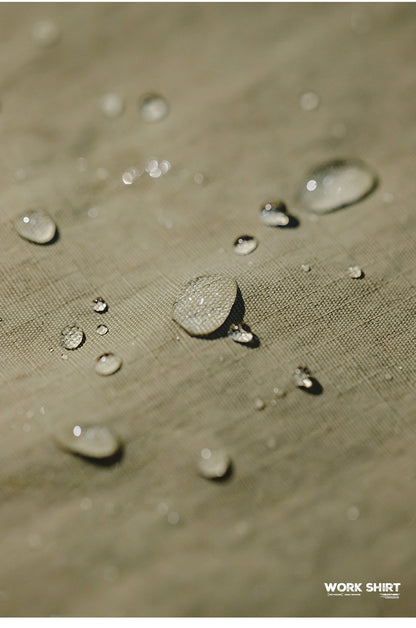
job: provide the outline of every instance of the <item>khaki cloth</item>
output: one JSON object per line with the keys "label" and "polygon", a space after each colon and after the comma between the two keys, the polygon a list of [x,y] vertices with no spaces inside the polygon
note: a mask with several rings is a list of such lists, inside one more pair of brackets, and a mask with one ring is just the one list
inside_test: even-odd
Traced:
{"label": "khaki cloth", "polygon": [[[416,10],[414,4],[93,4],[4,4],[0,5],[1,147],[0,324],[1,346],[1,434],[0,611],[2,615],[114,616],[413,615],[415,611],[416,396],[415,101]],[[192,339],[171,320],[171,306],[182,284],[196,275],[218,273],[237,279],[245,305],[245,320],[260,339],[260,347],[248,348],[225,339]],[[379,188],[361,203],[315,220],[297,205],[296,193],[307,168],[338,156],[364,159],[380,176]],[[125,443],[124,457],[114,466],[101,467],[61,451],[53,442],[54,431],[78,424],[109,424]],[[22,211],[38,206],[50,211],[59,226],[60,240],[49,246],[36,246],[18,237],[12,223]],[[235,461],[230,481],[216,484],[197,476],[196,458],[203,447],[225,448]],[[375,593],[352,597],[328,597],[323,582],[400,582],[400,600],[386,600]],[[299,221],[297,229],[271,229],[259,222],[258,209],[263,201],[282,197]],[[171,106],[168,116],[149,125],[140,118],[137,99],[146,92],[161,93]],[[291,386],[283,398],[273,390],[285,388],[296,366],[307,365],[324,389],[321,395],[310,395]],[[63,37],[54,48],[41,48],[32,39],[32,25],[46,18],[58,23]],[[172,163],[171,171],[156,179],[144,173],[131,185],[122,184],[122,173],[133,166],[140,170],[151,157]],[[60,329],[75,322],[85,330],[86,343],[74,352],[61,349]],[[122,370],[106,379],[93,372],[97,356],[112,351],[123,358]],[[125,113],[110,120],[100,110],[99,97],[111,91],[125,98]],[[258,249],[246,258],[233,253],[233,239],[246,233],[259,239]],[[320,96],[320,107],[310,112],[300,107],[300,94],[312,90]],[[92,310],[92,298],[105,297],[110,309],[101,316]],[[355,281],[346,274],[350,265],[361,265],[366,277]],[[95,333],[101,322],[110,328],[106,336]],[[254,410],[257,396],[267,404],[263,411]]]}

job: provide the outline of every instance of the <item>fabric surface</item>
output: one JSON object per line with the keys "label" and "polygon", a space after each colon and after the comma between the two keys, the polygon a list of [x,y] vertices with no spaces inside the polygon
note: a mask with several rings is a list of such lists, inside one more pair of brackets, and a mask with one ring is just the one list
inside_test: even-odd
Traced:
{"label": "fabric surface", "polygon": [[[415,611],[415,336],[416,289],[415,214],[415,6],[411,4],[4,4],[0,5],[1,140],[1,413],[0,614],[5,615],[122,616],[413,615]],[[190,337],[171,320],[171,306],[182,284],[195,276],[219,272],[237,280],[245,304],[245,319],[261,342],[250,349],[223,338],[209,340]],[[307,168],[334,157],[363,158],[380,176],[379,188],[364,201],[329,215],[313,218],[296,204],[297,191]],[[109,424],[125,443],[124,455],[116,465],[98,466],[61,451],[53,442],[55,430],[78,423]],[[61,237],[48,247],[31,244],[17,236],[13,220],[31,207],[44,207],[56,219]],[[224,447],[233,458],[234,470],[228,482],[214,483],[197,476],[196,458],[203,447]],[[400,600],[386,600],[373,593],[356,597],[328,597],[323,582],[368,582],[401,582]],[[271,229],[260,223],[258,211],[262,201],[282,197],[300,224],[294,229]],[[146,124],[139,115],[138,98],[150,90],[164,95],[170,106],[169,114],[157,124]],[[155,180],[144,173],[130,186],[121,182],[124,170],[141,167],[151,157],[171,161],[171,171]],[[61,41],[52,48],[40,48],[32,39],[33,24],[49,18],[61,26]],[[310,395],[288,384],[294,369],[305,364],[323,387],[321,395]],[[76,351],[64,352],[59,343],[60,330],[75,322],[85,330],[86,343]],[[104,379],[94,373],[95,358],[110,350],[124,359],[121,371]],[[108,120],[99,109],[99,98],[110,91],[126,99],[122,116]],[[257,236],[260,246],[249,256],[236,256],[231,243],[242,233]],[[311,112],[300,107],[300,94],[311,89],[320,96],[320,106]],[[92,311],[92,298],[105,297],[110,309],[101,315]],[[358,263],[366,277],[353,281],[345,270]],[[104,337],[95,332],[100,322],[110,329]],[[267,404],[263,411],[254,410],[257,396]],[[284,398],[273,390],[288,387]]]}

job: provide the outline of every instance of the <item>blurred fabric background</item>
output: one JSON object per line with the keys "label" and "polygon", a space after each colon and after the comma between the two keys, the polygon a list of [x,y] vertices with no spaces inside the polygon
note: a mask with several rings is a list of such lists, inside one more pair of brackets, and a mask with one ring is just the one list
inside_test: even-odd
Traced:
{"label": "blurred fabric background", "polygon": [[[415,240],[416,92],[416,12],[414,4],[277,4],[141,4],[0,4],[1,229],[0,234],[1,435],[0,608],[1,615],[126,616],[413,615],[415,611],[415,419],[416,257]],[[207,340],[190,337],[171,320],[171,307],[182,283],[200,274],[222,273],[237,280],[245,303],[245,319],[260,339],[260,347],[251,349],[225,339]],[[296,195],[306,169],[334,157],[363,158],[380,176],[379,188],[363,202],[317,219],[297,206]],[[109,424],[125,443],[124,457],[114,466],[100,467],[61,451],[52,441],[56,430],[79,423]],[[13,226],[17,216],[31,207],[43,207],[57,220],[61,238],[50,246],[37,246],[19,238]],[[214,483],[197,476],[195,460],[203,447],[224,447],[233,458],[234,472],[228,482]],[[377,594],[328,598],[323,582],[401,582],[400,600],[384,600]],[[258,210],[264,200],[283,198],[300,223],[296,229],[273,229],[260,224]],[[138,99],[146,92],[161,93],[169,104],[168,116],[150,125],[139,116]],[[170,160],[172,170],[157,179],[144,174],[125,186],[122,173],[153,158]],[[307,365],[324,389],[315,397],[287,385],[297,365]],[[62,327],[75,322],[85,330],[86,343],[63,359],[59,338]],[[94,359],[108,350],[123,358],[122,370],[106,379],[94,374]],[[32,37],[38,21],[50,20],[61,33],[54,46],[44,47]],[[118,94],[126,104],[122,115],[108,119],[100,109],[100,97],[109,92]],[[244,233],[259,239],[258,250],[243,258],[233,253],[232,242]],[[90,302],[100,295],[110,304],[106,315],[95,314]],[[354,282],[345,272],[354,263],[362,267],[366,277]],[[312,91],[320,98],[309,111],[301,94]],[[95,332],[99,322],[110,328],[104,337]],[[262,412],[254,409],[257,396],[266,402]]]}

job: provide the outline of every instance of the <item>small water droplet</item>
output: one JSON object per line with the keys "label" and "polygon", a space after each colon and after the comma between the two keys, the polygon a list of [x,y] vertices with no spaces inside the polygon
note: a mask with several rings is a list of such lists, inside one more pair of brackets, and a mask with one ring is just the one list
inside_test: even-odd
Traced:
{"label": "small water droplet", "polygon": [[102,355],[97,359],[95,367],[95,372],[102,376],[108,376],[113,374],[121,368],[122,362],[121,358],[112,353],[107,353]]}
{"label": "small water droplet", "polygon": [[142,173],[136,168],[132,167],[126,171],[122,174],[122,180],[125,185],[130,185],[134,183],[135,179],[139,177]]}
{"label": "small water droplet", "polygon": [[60,431],[56,434],[55,439],[61,448],[70,452],[87,458],[104,459],[114,456],[120,450],[120,442],[118,439],[108,427],[100,425],[85,426],[75,425],[73,428]]}
{"label": "small water droplet", "polygon": [[302,388],[309,389],[313,387],[313,383],[309,369],[305,367],[296,368],[292,378],[295,386]]}
{"label": "small water droplet", "polygon": [[76,349],[82,345],[85,339],[85,335],[82,329],[76,325],[69,325],[62,330],[60,338],[61,344],[65,349],[72,350]]}
{"label": "small water droplet", "polygon": [[316,93],[312,91],[308,91],[303,93],[300,97],[300,104],[303,110],[307,111],[311,111],[316,110],[319,106],[320,102],[320,98]]}
{"label": "small water droplet", "polygon": [[106,312],[108,309],[108,305],[105,300],[101,297],[98,297],[93,300],[93,307],[94,311],[101,314],[102,313]]}
{"label": "small water droplet", "polygon": [[18,234],[23,238],[31,242],[38,244],[45,244],[51,242],[54,238],[56,234],[56,224],[48,213],[42,210],[29,210],[19,216],[15,223],[15,227]]}
{"label": "small water droplet", "polygon": [[254,409],[260,411],[264,409],[266,404],[265,403],[263,399],[259,397],[258,397],[254,399]]}
{"label": "small water droplet", "polygon": [[235,342],[243,344],[247,344],[253,341],[254,336],[246,324],[231,324],[228,335]]}
{"label": "small water droplet", "polygon": [[124,102],[123,98],[119,95],[115,93],[108,93],[101,97],[100,102],[100,108],[102,112],[106,117],[110,118],[114,118],[118,117],[123,113],[124,109]]}
{"label": "small water droplet", "polygon": [[347,272],[350,278],[357,279],[362,278],[364,273],[363,273],[362,269],[358,266],[352,266],[348,268]]}
{"label": "small water droplet", "polygon": [[218,275],[203,276],[193,279],[183,286],[174,304],[172,316],[175,321],[191,335],[200,336],[212,333],[221,327],[228,317],[235,302],[237,294],[237,283],[232,279]]}
{"label": "small water droplet", "polygon": [[197,172],[198,173],[194,173],[193,178],[194,183],[198,185],[202,185],[205,181],[205,177],[203,173]]}
{"label": "small water droplet", "polygon": [[231,465],[231,460],[228,454],[222,450],[213,450],[205,448],[200,451],[200,457],[198,461],[198,469],[200,474],[207,479],[219,479],[224,477],[230,469]]}
{"label": "small water droplet", "polygon": [[104,335],[108,333],[108,328],[107,326],[102,324],[103,325],[98,325],[96,332],[100,335]]}
{"label": "small water droplet", "polygon": [[302,271],[306,272],[310,272],[311,270],[311,266],[308,264],[302,264],[301,267]]}
{"label": "small water droplet", "polygon": [[267,202],[260,208],[260,218],[263,223],[268,226],[275,227],[284,227],[288,225],[290,221],[290,217],[287,213],[287,208],[284,202],[280,200]]}
{"label": "small water droplet", "polygon": [[299,200],[307,210],[320,214],[326,213],[354,204],[361,200],[374,190],[377,184],[377,176],[363,161],[351,159],[340,159],[324,163],[311,170],[304,179],[301,185]]}
{"label": "small water droplet", "polygon": [[157,122],[163,119],[168,114],[169,108],[166,100],[162,96],[155,94],[145,94],[141,99],[139,106],[141,116],[144,121],[152,123]]}
{"label": "small water droplet", "polygon": [[99,209],[95,207],[93,207],[89,209],[87,213],[89,218],[96,218],[99,214]]}
{"label": "small water droplet", "polygon": [[57,24],[50,20],[43,20],[37,22],[33,25],[32,34],[33,39],[36,44],[43,47],[50,47],[55,45],[59,42],[61,35],[61,31]]}
{"label": "small water droplet", "polygon": [[360,511],[359,511],[358,507],[354,506],[350,506],[347,510],[346,514],[348,519],[351,521],[354,521],[358,519],[360,515]]}
{"label": "small water droplet", "polygon": [[391,373],[387,373],[385,374],[385,378],[387,381],[391,381],[393,378],[393,377]]}
{"label": "small water droplet", "polygon": [[248,255],[256,249],[258,245],[258,241],[253,237],[248,235],[238,236],[234,242],[233,246],[234,252],[240,255]]}
{"label": "small water droplet", "polygon": [[286,396],[287,392],[284,388],[275,387],[274,389],[273,387],[273,392],[276,398],[283,398]]}
{"label": "small water droplet", "polygon": [[61,356],[62,359],[67,360],[68,358],[68,356],[66,354],[62,353]]}

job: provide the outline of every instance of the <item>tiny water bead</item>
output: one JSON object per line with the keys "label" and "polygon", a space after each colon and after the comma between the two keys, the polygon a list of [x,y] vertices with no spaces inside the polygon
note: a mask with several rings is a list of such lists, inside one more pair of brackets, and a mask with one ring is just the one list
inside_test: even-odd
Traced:
{"label": "tiny water bead", "polygon": [[311,170],[303,180],[300,188],[299,199],[302,205],[308,210],[320,214],[325,214],[358,202],[374,190],[378,182],[376,174],[362,161],[355,159],[338,159],[321,164]]}
{"label": "tiny water bead", "polygon": [[228,336],[235,342],[242,344],[247,344],[252,342],[254,337],[253,333],[250,330],[245,324],[232,324],[229,330]]}
{"label": "tiny water bead", "polygon": [[105,325],[98,325],[96,332],[100,335],[104,335],[108,333],[108,327]]}
{"label": "tiny water bead", "polygon": [[133,184],[136,179],[142,174],[142,171],[141,171],[134,167],[132,167],[125,171],[122,175],[122,180],[125,185],[129,185]]}
{"label": "tiny water bead", "polygon": [[309,369],[306,367],[299,367],[296,368],[292,378],[295,386],[302,388],[309,389],[313,387],[313,381]]}
{"label": "tiny water bead", "polygon": [[42,47],[50,47],[55,45],[59,42],[61,35],[61,31],[57,24],[50,20],[43,20],[37,22],[33,25],[32,34],[33,39],[36,44]]}
{"label": "tiny water bead", "polygon": [[254,408],[255,410],[260,411],[264,409],[266,404],[265,403],[263,399],[259,397],[256,397],[253,402]]}
{"label": "tiny water bead", "polygon": [[201,450],[198,462],[198,470],[201,476],[207,479],[211,479],[212,480],[224,478],[230,470],[231,466],[231,457],[223,450],[212,450],[208,448],[205,448]]}
{"label": "tiny water bead", "polygon": [[308,264],[302,264],[301,266],[301,270],[305,272],[310,272],[311,270],[311,266]]}
{"label": "tiny water bead", "polygon": [[95,372],[99,375],[104,376],[108,376],[113,374],[118,371],[121,367],[122,361],[120,357],[112,353],[107,353],[102,355],[97,359],[95,367]]}
{"label": "tiny water bead", "polygon": [[357,279],[362,278],[364,274],[362,270],[359,266],[350,266],[347,271],[348,274],[350,278]]}
{"label": "tiny water bead", "polygon": [[108,427],[99,425],[83,426],[77,424],[72,428],[58,432],[55,438],[60,446],[64,449],[78,455],[89,458],[102,459],[108,458],[114,456],[119,450],[121,445],[118,439]]}
{"label": "tiny water bead", "polygon": [[69,325],[62,330],[60,338],[61,344],[65,349],[72,350],[76,349],[82,345],[85,339],[85,335],[82,329],[76,325]]}
{"label": "tiny water bead", "polygon": [[311,111],[316,110],[319,106],[320,102],[320,98],[316,93],[312,91],[308,91],[301,94],[300,99],[300,104],[302,109],[306,111]]}
{"label": "tiny water bead", "polygon": [[18,234],[23,238],[31,242],[38,244],[46,244],[52,241],[56,234],[57,229],[55,223],[49,214],[43,210],[39,209],[26,211],[26,212],[19,216],[15,223],[15,227]]}
{"label": "tiny water bead", "polygon": [[139,108],[142,119],[146,122],[151,123],[157,122],[163,119],[168,113],[169,109],[167,101],[161,96],[157,94],[146,94],[140,99]]}
{"label": "tiny water bead", "polygon": [[221,327],[227,319],[236,300],[238,287],[235,280],[219,275],[212,275],[208,276],[201,276],[191,280],[183,286],[174,304],[172,316],[175,321],[192,336],[201,336],[211,334]]}
{"label": "tiny water bead", "polygon": [[152,178],[158,178],[167,173],[171,168],[171,164],[168,160],[164,159],[160,161],[154,158],[150,158],[147,162],[145,166],[145,172]]}
{"label": "tiny water bead", "polygon": [[267,202],[260,208],[260,218],[263,223],[268,226],[275,227],[284,227],[288,225],[290,221],[290,217],[287,213],[287,208],[284,202],[280,200]]}
{"label": "tiny water bead", "polygon": [[238,237],[234,242],[233,246],[234,252],[240,255],[248,255],[256,249],[258,245],[258,241],[253,237],[248,235],[244,235]]}
{"label": "tiny water bead", "polygon": [[105,300],[101,297],[98,297],[93,300],[93,307],[94,311],[101,314],[102,313],[106,312],[108,309],[108,305]]}
{"label": "tiny water bead", "polygon": [[110,118],[114,118],[118,117],[123,113],[124,109],[124,101],[122,97],[115,93],[108,93],[101,97],[100,102],[100,108],[102,112],[106,117]]}

